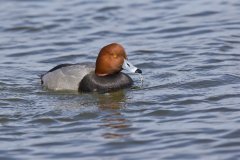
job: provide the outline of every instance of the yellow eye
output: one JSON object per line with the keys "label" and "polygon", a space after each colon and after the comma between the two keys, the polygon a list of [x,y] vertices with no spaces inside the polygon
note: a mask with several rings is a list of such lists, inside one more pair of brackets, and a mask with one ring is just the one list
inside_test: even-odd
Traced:
{"label": "yellow eye", "polygon": [[113,54],[113,57],[116,58],[117,58],[117,54]]}

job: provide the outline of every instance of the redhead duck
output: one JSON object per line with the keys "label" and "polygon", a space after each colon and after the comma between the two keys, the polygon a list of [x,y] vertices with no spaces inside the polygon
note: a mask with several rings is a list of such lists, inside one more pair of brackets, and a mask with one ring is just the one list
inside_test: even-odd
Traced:
{"label": "redhead duck", "polygon": [[124,49],[121,45],[116,43],[113,43],[103,47],[100,51],[96,60],[95,66],[90,64],[61,64],[53,68],[41,76],[42,86],[48,89],[53,90],[73,90],[81,92],[94,92],[92,91],[101,92],[107,92],[129,87],[133,84],[133,80],[126,74],[121,72],[122,68],[126,70],[133,73],[142,73],[142,71],[131,64],[127,59],[126,53]]}

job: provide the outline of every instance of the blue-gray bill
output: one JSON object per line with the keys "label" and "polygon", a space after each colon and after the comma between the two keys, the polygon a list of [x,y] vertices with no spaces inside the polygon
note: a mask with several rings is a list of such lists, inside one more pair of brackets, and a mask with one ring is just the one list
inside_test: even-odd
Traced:
{"label": "blue-gray bill", "polygon": [[138,73],[140,75],[141,87],[143,86],[143,81],[142,70],[139,69],[129,62],[128,60],[124,59],[124,62],[122,67],[123,69],[128,71],[132,73]]}
{"label": "blue-gray bill", "polygon": [[137,73],[142,74],[142,71],[129,62],[128,60],[124,59],[124,62],[122,66],[123,69],[128,71],[132,73]]}

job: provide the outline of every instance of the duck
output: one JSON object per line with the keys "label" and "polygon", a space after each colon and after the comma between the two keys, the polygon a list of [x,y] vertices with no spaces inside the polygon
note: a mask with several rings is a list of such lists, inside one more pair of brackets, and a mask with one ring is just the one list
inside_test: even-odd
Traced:
{"label": "duck", "polygon": [[124,48],[121,44],[115,43],[111,43],[101,48],[99,53],[96,59],[96,64],[90,63],[79,63],[73,64],[69,63],[63,64],[58,65],[41,75],[41,83],[43,87],[49,90],[60,91],[67,90],[71,91],[86,92],[109,92],[131,87],[133,85],[133,81],[131,77],[125,73],[120,71],[125,70],[131,73],[135,73],[142,74],[142,71],[129,62],[127,55]]}

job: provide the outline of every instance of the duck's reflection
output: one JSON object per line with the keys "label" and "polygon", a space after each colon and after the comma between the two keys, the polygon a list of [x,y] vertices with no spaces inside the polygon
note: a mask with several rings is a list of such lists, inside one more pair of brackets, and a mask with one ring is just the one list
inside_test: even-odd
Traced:
{"label": "duck's reflection", "polygon": [[[103,94],[96,93],[88,94],[81,94],[80,97],[77,93],[75,94],[68,94],[59,92],[57,96],[55,92],[54,94],[57,100],[55,101],[52,100],[47,103],[49,106],[53,106],[54,110],[54,113],[60,114],[64,117],[74,117],[70,120],[76,121],[79,119],[96,118],[101,119],[96,123],[99,123],[101,135],[105,138],[112,139],[116,138],[129,137],[129,131],[131,126],[131,122],[125,117],[123,109],[126,107],[127,98],[124,90],[120,90],[120,91]],[[89,117],[84,113],[97,113],[91,115],[94,117]]]}
{"label": "duck's reflection", "polygon": [[121,109],[125,108],[126,100],[126,98],[124,90],[121,90],[121,91],[98,95],[97,97],[98,99],[98,106],[101,110],[103,114],[103,117],[101,118],[102,122],[101,126],[104,127],[106,132],[101,135],[105,138],[112,138],[110,139],[116,138],[120,138],[129,136],[129,133],[126,133],[126,131],[131,125],[129,121],[121,114]]}

